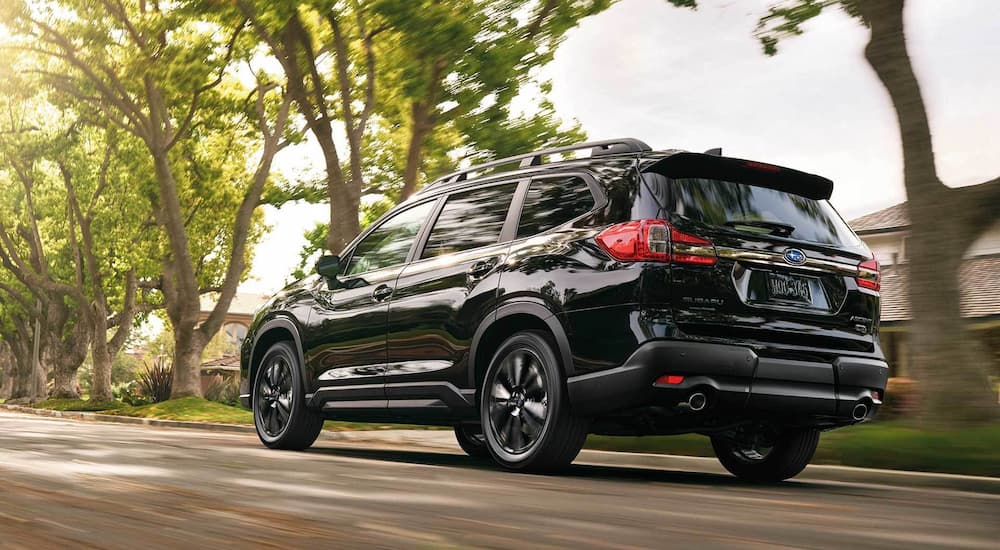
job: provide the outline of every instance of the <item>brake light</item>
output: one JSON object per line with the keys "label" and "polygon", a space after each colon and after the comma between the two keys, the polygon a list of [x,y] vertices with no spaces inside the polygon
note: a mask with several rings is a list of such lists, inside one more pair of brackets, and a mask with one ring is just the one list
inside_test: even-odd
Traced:
{"label": "brake light", "polygon": [[648,219],[617,224],[606,229],[596,236],[596,241],[613,257],[621,261],[644,261],[701,265],[714,265],[717,260],[712,242],[700,237],[681,232],[664,220],[656,219]]}
{"label": "brake light", "polygon": [[858,275],[855,279],[858,286],[864,288],[876,291],[880,291],[880,267],[878,261],[874,258],[861,262],[858,266]]}
{"label": "brake light", "polygon": [[768,164],[752,161],[747,161],[743,163],[744,167],[767,172],[776,173],[781,171],[780,167]]}

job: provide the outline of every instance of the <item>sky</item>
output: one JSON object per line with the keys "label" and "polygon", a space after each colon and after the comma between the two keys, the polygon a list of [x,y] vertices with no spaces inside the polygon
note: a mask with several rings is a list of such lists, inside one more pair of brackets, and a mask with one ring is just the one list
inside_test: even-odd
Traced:
{"label": "sky", "polygon": [[[698,11],[675,8],[665,0],[623,0],[610,9],[585,21],[569,32],[551,64],[540,73],[553,84],[551,98],[560,117],[579,121],[591,139],[636,137],[659,149],[677,148],[698,151],[721,146],[725,155],[764,161],[822,175],[835,181],[832,203],[849,220],[905,200],[898,129],[889,98],[863,57],[868,31],[838,10],[831,10],[806,25],[806,34],[781,42],[777,57],[765,57],[752,34],[758,18],[772,2],[765,0],[700,0]],[[995,137],[1000,120],[1000,0],[908,0],[906,18],[908,46],[929,113],[939,174],[951,186],[974,184],[1000,175],[1000,138]],[[288,205],[279,210],[268,208],[264,217],[272,229],[258,248],[250,276],[241,291],[270,294],[284,286],[289,272],[298,264],[304,231],[327,218],[327,205]],[[318,148],[309,143],[281,152],[275,166],[286,174],[319,173],[316,163],[321,159]]]}

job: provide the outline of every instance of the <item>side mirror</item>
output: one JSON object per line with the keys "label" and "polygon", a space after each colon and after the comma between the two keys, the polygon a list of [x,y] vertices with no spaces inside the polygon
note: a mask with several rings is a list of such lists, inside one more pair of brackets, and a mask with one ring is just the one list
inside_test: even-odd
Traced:
{"label": "side mirror", "polygon": [[340,260],[339,256],[333,255],[322,255],[317,261],[315,265],[315,271],[319,274],[330,280],[335,280],[340,273]]}

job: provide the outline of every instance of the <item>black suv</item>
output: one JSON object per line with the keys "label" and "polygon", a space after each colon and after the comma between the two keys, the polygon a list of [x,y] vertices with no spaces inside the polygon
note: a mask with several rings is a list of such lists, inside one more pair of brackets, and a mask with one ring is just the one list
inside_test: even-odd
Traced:
{"label": "black suv", "polygon": [[771,164],[720,156],[721,152],[654,151],[636,139],[618,139],[547,150],[496,161],[444,176],[383,216],[338,255],[320,258],[314,275],[285,288],[259,312],[241,349],[242,404],[253,409],[258,436],[269,448],[302,449],[312,445],[326,419],[454,426],[459,443],[472,456],[489,456],[505,467],[518,470],[553,470],[574,460],[589,433],[621,435],[700,433],[709,436],[721,463],[737,477],[777,481],[797,475],[811,460],[821,431],[871,419],[881,405],[888,369],[878,341],[879,269],[871,253],[829,204],[831,180]]}

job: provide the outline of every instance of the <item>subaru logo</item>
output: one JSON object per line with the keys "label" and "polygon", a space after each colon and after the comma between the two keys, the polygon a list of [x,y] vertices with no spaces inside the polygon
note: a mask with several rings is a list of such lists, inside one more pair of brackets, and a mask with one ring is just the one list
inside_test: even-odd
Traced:
{"label": "subaru logo", "polygon": [[798,249],[792,248],[788,248],[784,253],[784,259],[788,264],[795,265],[801,265],[806,262],[807,258],[806,254],[802,251]]}

